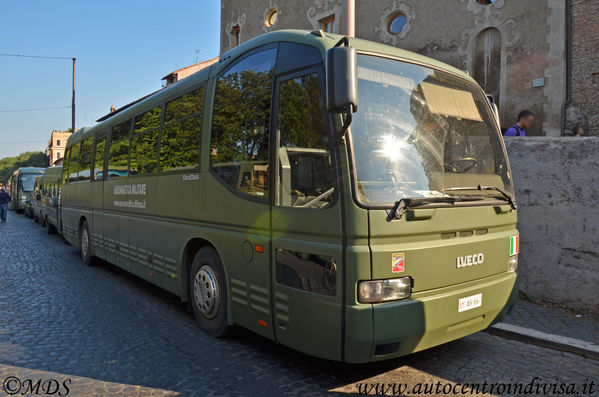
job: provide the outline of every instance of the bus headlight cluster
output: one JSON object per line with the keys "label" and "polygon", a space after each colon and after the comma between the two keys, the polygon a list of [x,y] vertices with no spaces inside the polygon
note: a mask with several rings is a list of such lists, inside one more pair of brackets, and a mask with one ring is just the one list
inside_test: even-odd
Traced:
{"label": "bus headlight cluster", "polygon": [[508,261],[508,272],[516,272],[518,267],[518,254],[511,256],[510,257]]}
{"label": "bus headlight cluster", "polygon": [[411,277],[404,277],[402,278],[382,280],[364,281],[359,282],[358,287],[358,301],[361,303],[374,303],[405,299],[410,297],[411,293]]}

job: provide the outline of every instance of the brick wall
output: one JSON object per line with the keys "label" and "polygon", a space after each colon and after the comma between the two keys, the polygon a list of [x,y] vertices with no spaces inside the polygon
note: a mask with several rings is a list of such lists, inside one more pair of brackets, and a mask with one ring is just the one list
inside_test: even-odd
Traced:
{"label": "brick wall", "polygon": [[599,135],[599,16],[599,0],[574,0],[572,13],[572,105],[576,108],[574,112],[586,117],[588,126],[592,135]]}

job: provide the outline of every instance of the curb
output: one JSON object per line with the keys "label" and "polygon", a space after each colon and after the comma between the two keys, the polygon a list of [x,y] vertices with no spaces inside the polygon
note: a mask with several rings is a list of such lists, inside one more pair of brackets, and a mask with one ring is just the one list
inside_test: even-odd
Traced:
{"label": "curb", "polygon": [[486,329],[485,332],[498,336],[540,346],[583,356],[587,358],[599,361],[599,345],[594,344],[589,342],[559,335],[545,333],[543,332],[506,323],[498,323]]}

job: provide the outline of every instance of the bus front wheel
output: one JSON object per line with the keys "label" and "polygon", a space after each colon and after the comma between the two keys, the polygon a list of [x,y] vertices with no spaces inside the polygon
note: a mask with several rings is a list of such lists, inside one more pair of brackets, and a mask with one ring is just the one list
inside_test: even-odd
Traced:
{"label": "bus front wheel", "polygon": [[81,226],[80,231],[80,248],[82,261],[87,265],[91,265],[92,263],[91,247],[89,231],[88,225],[86,220],[84,220]]}
{"label": "bus front wheel", "polygon": [[229,333],[230,329],[227,323],[227,292],[224,272],[222,264],[218,255],[212,248],[204,247],[199,250],[194,257],[189,278],[190,301],[193,309],[194,315],[201,329],[209,335],[216,337],[221,337],[225,336]]}

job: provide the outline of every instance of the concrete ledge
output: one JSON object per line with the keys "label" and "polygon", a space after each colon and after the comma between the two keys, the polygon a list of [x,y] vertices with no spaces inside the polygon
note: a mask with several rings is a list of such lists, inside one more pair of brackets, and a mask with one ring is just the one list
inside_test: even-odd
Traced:
{"label": "concrete ledge", "polygon": [[500,323],[492,326],[484,331],[502,337],[519,341],[575,354],[599,361],[599,346],[592,343],[576,339],[558,335],[546,333],[539,331],[510,324]]}

